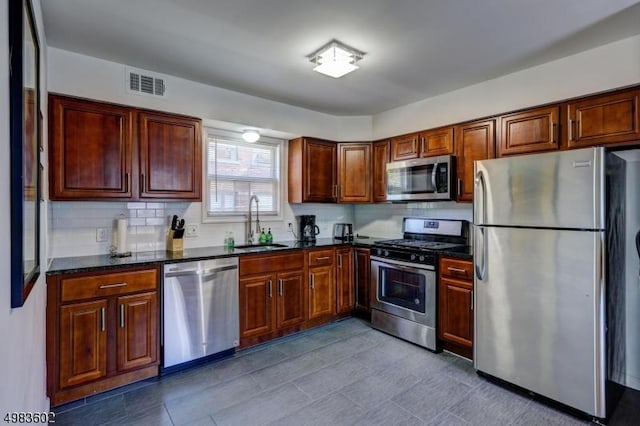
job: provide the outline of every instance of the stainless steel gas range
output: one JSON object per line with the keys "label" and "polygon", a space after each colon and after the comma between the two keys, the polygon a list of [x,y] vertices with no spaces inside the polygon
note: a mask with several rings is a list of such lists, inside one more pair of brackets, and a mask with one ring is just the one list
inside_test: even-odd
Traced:
{"label": "stainless steel gas range", "polygon": [[373,327],[432,350],[437,350],[436,330],[437,310],[437,295],[436,270],[439,251],[462,248],[468,245],[468,222],[457,220],[444,220],[421,218],[403,218],[403,239],[377,241],[373,246],[371,259],[372,311],[371,323]]}

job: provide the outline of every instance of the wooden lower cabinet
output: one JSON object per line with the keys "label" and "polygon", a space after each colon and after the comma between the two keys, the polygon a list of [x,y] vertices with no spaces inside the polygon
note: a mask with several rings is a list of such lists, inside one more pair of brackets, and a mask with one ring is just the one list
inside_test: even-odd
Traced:
{"label": "wooden lower cabinet", "polygon": [[320,266],[309,269],[309,279],[310,285],[309,290],[308,309],[309,307],[308,317],[310,320],[326,316],[330,316],[336,314],[334,265],[328,266]]}
{"label": "wooden lower cabinet", "polygon": [[84,273],[47,276],[47,388],[52,407],[57,405],[138,380],[157,375],[159,360],[159,322],[158,297],[159,267],[147,268],[133,268],[112,272]]}
{"label": "wooden lower cabinet", "polygon": [[337,261],[336,272],[336,290],[337,312],[338,314],[351,312],[353,310],[355,302],[354,279],[354,263],[353,250],[350,246],[349,248],[340,248],[336,250],[336,257]]}
{"label": "wooden lower cabinet", "polygon": [[473,339],[473,275],[472,262],[462,259],[442,257],[440,261],[438,308],[439,316],[438,337],[441,341],[443,348],[472,359]]}
{"label": "wooden lower cabinet", "polygon": [[271,339],[291,332],[300,330],[305,320],[305,293],[304,256],[302,251],[294,253],[277,255],[257,255],[240,258],[240,278],[239,282],[240,310],[240,346],[245,347]]}

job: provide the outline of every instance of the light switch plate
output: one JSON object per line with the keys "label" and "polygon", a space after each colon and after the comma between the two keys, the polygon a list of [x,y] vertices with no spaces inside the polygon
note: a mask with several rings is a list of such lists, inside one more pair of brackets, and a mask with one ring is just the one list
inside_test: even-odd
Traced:
{"label": "light switch plate", "polygon": [[96,242],[106,242],[107,240],[107,229],[105,228],[96,228]]}

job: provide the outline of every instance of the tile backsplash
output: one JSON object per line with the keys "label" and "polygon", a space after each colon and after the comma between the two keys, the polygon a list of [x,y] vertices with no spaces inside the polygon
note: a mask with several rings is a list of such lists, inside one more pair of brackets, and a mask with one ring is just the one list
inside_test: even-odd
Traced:
{"label": "tile backsplash", "polygon": [[[116,220],[121,217],[128,218],[128,235],[127,240],[128,250],[134,252],[166,250],[166,234],[172,216],[176,214],[185,219],[187,224],[196,224],[198,228],[198,237],[184,239],[185,248],[222,245],[226,231],[233,232],[237,245],[245,241],[246,225],[243,219],[230,223],[202,223],[202,203],[164,202],[51,202],[51,232],[50,253],[51,257],[61,257],[102,254],[108,254],[111,246],[116,244],[115,237]],[[282,220],[271,220],[267,217],[261,217],[261,225],[266,229],[270,228],[275,241],[296,240],[293,234],[288,227],[289,222],[296,226],[295,216],[315,213],[320,231],[319,237],[331,237],[335,222],[354,223],[353,206],[349,205],[321,204],[285,204]],[[98,228],[107,228],[107,242],[96,242],[96,233]]]}

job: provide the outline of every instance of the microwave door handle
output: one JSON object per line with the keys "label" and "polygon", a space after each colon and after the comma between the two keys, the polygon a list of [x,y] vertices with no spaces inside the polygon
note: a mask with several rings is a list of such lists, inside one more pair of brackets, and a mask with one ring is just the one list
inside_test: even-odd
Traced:
{"label": "microwave door handle", "polygon": [[440,191],[438,191],[436,175],[437,170],[438,166],[438,163],[436,162],[433,167],[431,177],[431,181],[434,192],[434,193],[438,193]]}

